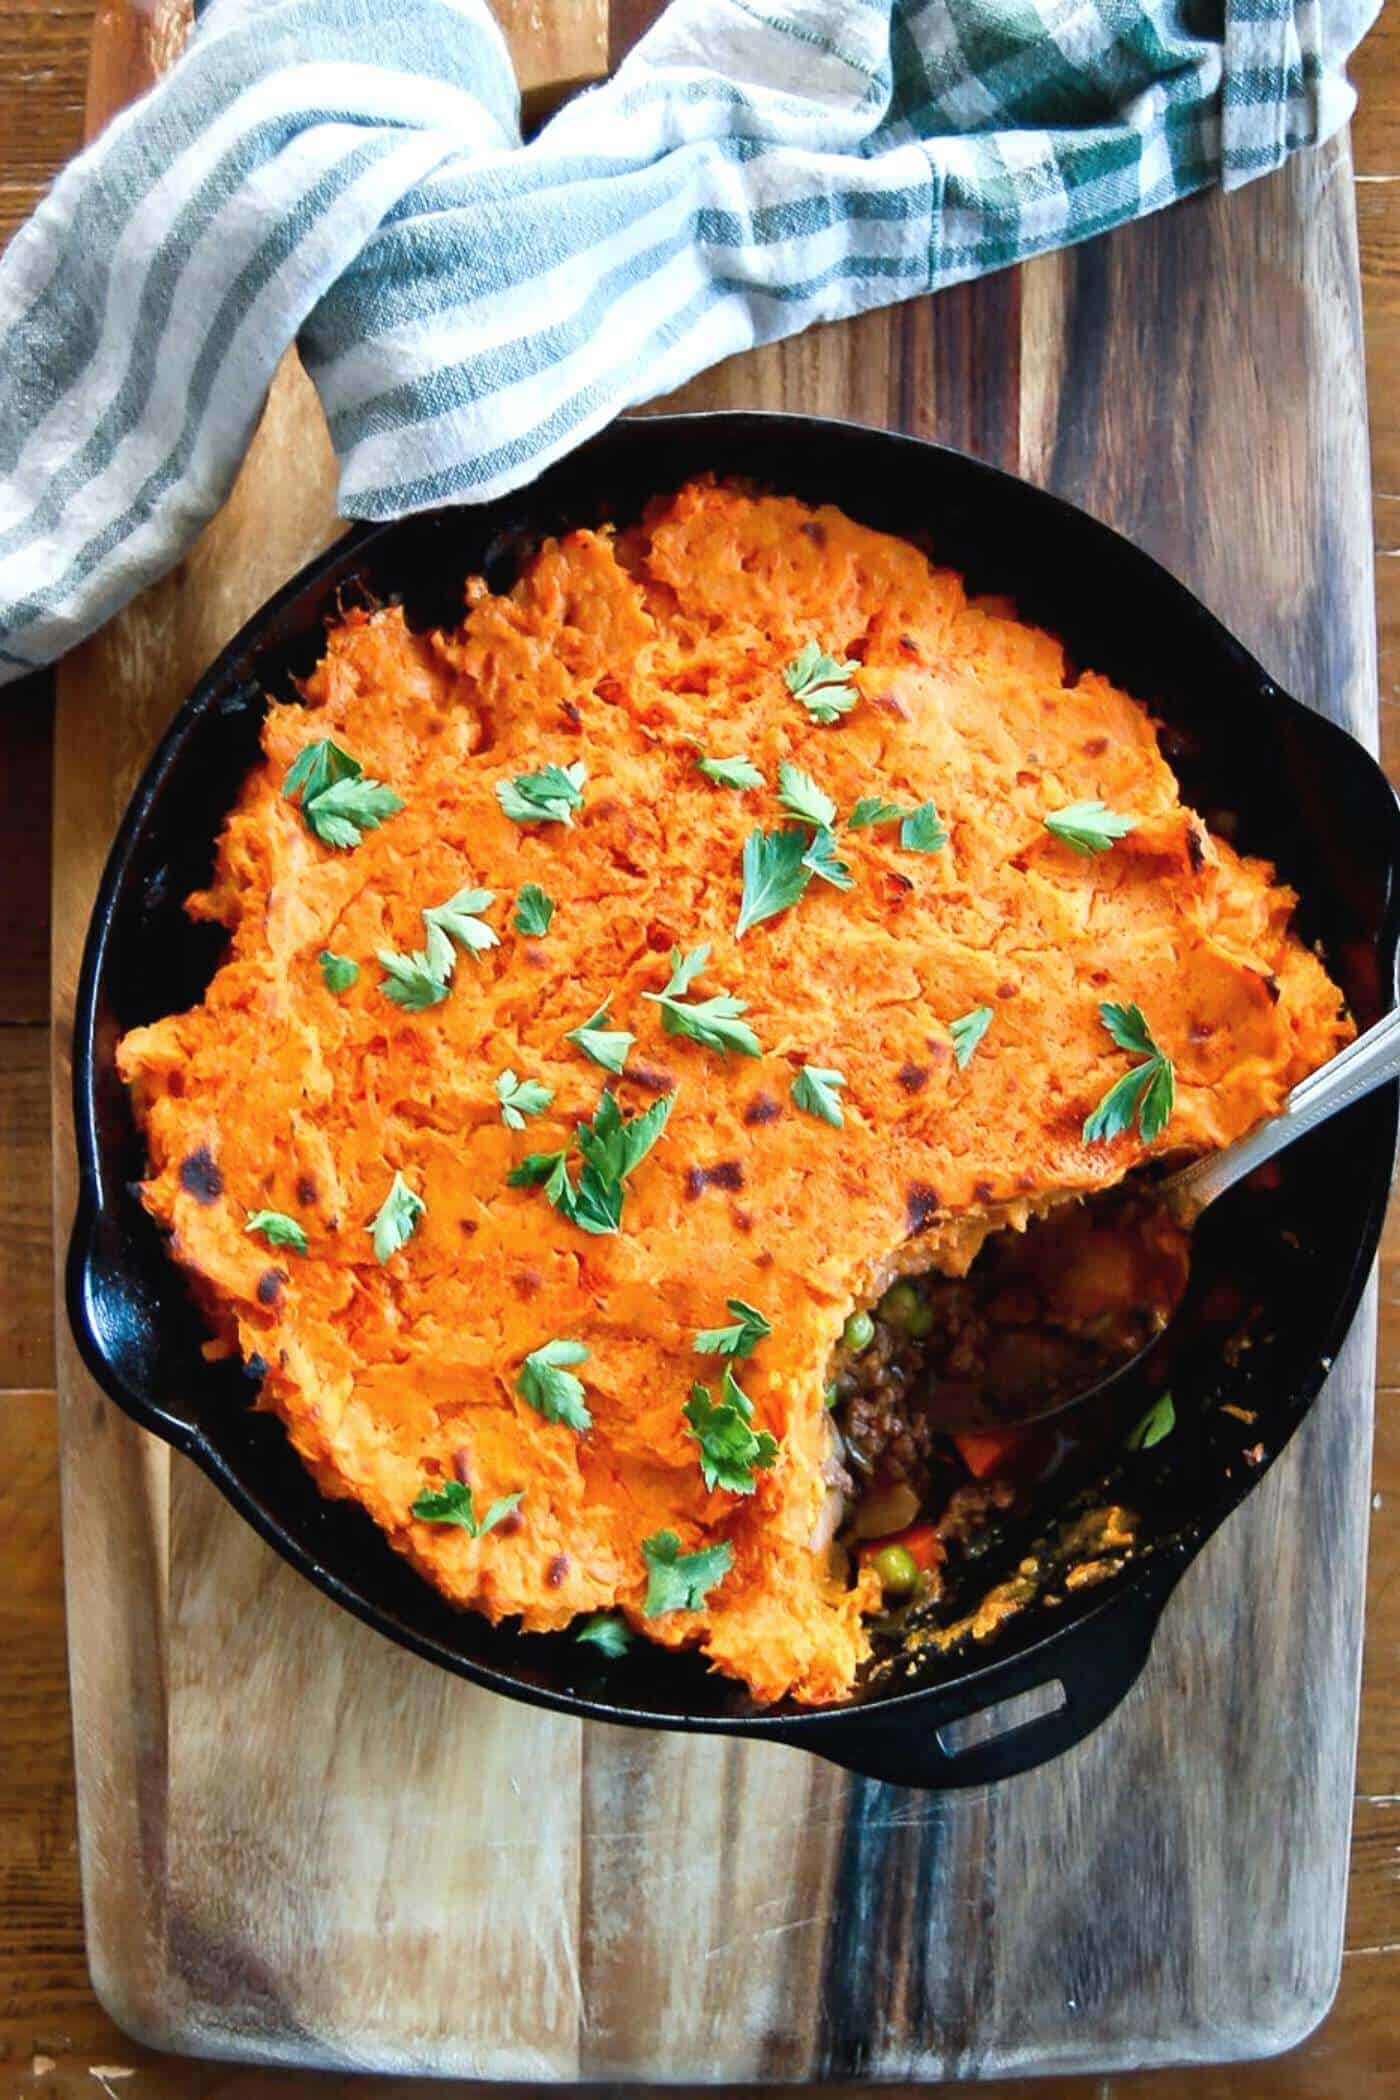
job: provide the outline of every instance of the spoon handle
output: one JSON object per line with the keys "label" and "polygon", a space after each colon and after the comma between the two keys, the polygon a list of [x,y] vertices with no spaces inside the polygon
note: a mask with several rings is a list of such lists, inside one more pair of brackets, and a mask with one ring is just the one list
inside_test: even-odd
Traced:
{"label": "spoon handle", "polygon": [[1224,1148],[1197,1161],[1166,1179],[1159,1192],[1176,1213],[1192,1219],[1225,1191],[1305,1133],[1386,1082],[1400,1076],[1400,1011],[1399,1007],[1383,1017],[1334,1058],[1291,1090],[1282,1109]]}

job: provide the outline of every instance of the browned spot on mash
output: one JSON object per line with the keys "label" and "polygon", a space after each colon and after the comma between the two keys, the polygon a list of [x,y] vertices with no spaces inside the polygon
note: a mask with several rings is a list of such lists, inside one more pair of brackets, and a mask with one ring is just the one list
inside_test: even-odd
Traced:
{"label": "browned spot on mash", "polygon": [[180,1170],[181,1186],[200,1203],[206,1205],[215,1203],[223,1193],[224,1183],[222,1174],[206,1146],[200,1146],[183,1159]]}

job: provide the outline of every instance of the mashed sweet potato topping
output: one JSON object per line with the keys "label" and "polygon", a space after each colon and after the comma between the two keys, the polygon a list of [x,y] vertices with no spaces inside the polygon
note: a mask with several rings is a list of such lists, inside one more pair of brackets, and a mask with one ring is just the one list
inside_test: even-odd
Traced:
{"label": "mashed sweet potato topping", "polygon": [[[1337,989],[1288,927],[1294,896],[1183,808],[1148,712],[998,602],[979,602],[911,545],[786,498],[693,483],[624,533],[580,531],[544,547],[506,597],[472,581],[460,630],[418,635],[394,608],[346,613],[299,705],[277,705],[221,840],[213,885],[189,909],[229,927],[230,950],[199,1007],[128,1034],[119,1054],[150,1148],[145,1198],[226,1346],[267,1365],[261,1391],[326,1494],[357,1498],[424,1576],[455,1602],[541,1631],[606,1610],[665,1646],[694,1645],[763,1700],[840,1698],[867,1654],[872,1578],[847,1586],[820,1545],[828,1440],[824,1382],[844,1321],[903,1269],[966,1265],[987,1230],[1119,1179],[1150,1150],[1198,1153],[1243,1133],[1350,1035]],[[1139,1127],[1086,1143],[1085,1118],[1135,1062],[1104,1026],[1102,1003],[1137,1006],[1176,1079],[1171,1119],[1149,1149]],[[673,1096],[661,1134],[625,1175],[615,1135],[588,1201],[576,1125],[608,1132],[607,1089],[628,1122]],[[369,809],[362,827],[312,822],[343,762],[287,783],[300,753],[329,739],[390,796],[333,795],[321,811]],[[1043,820],[1090,801],[1134,826],[1096,851],[1077,850]],[[727,1301],[756,1309],[772,1329],[731,1358],[696,1352],[696,1333],[735,1322]],[[617,1077],[569,1036],[587,1022],[632,1037]],[[705,1446],[685,1410],[698,1380],[722,1419]],[[726,786],[698,758],[746,760],[763,784]],[[710,949],[664,1004],[673,958]],[[705,1481],[728,1424],[731,1486]],[[778,906],[735,936],[743,895]],[[753,1412],[723,1398],[726,1360]]]}

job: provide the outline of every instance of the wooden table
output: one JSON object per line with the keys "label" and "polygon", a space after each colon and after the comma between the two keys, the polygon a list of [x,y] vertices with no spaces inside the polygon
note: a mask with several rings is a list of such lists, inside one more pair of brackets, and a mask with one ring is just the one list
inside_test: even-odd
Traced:
{"label": "wooden table", "polygon": [[[49,735],[45,692],[31,688],[0,701],[5,740],[0,793],[8,823],[7,909],[0,944],[0,1342],[0,1564],[3,1568],[0,1694],[0,2093],[234,2094],[257,2100],[314,2084],[359,2095],[389,2089],[387,2081],[319,2080],[154,2057],[124,2040],[94,2004],[84,1972],[76,1871],[58,1561],[56,1466],[50,1386],[52,1336],[46,1119],[47,897]],[[1400,1376],[1399,1225],[1391,1232],[1385,1277],[1367,1685],[1360,1757],[1347,1961],[1337,2010],[1318,2035],[1285,2063],[1189,2077],[1173,2074],[1092,2082],[1095,2095],[1141,2093],[1336,2095],[1350,2087],[1383,2100],[1400,2093],[1400,1721],[1397,1711],[1400,1539],[1392,1497],[1400,1491],[1400,1444],[1394,1399]],[[1386,756],[1394,774],[1400,764],[1400,380],[1394,375],[1400,340],[1400,117],[1384,105],[1400,91],[1400,29],[1393,18],[1377,29],[1356,67],[1364,104],[1355,143],[1371,369]],[[11,0],[0,29],[0,239],[30,206],[37,186],[77,143],[90,0]],[[1086,2100],[1091,2087],[1072,2080],[1038,2089]],[[991,2091],[1036,2092],[1034,2083]]]}

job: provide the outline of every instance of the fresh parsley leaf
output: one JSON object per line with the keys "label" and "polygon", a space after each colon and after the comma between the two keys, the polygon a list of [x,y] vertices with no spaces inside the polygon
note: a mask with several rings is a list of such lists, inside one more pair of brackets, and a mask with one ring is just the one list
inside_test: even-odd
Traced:
{"label": "fresh parsley leaf", "polygon": [[566,1367],[588,1360],[589,1350],[577,1340],[557,1339],[546,1343],[526,1356],[516,1380],[515,1391],[550,1423],[561,1423],[581,1433],[592,1427],[592,1417],[585,1403],[583,1382]]}
{"label": "fresh parsley leaf", "polygon": [[839,661],[821,649],[815,640],[810,640],[783,672],[784,681],[790,693],[804,705],[814,722],[827,726],[855,708],[860,696],[850,682],[850,675],[860,667],[854,660]]}
{"label": "fresh parsley leaf", "polygon": [[626,1621],[617,1613],[596,1613],[585,1619],[574,1636],[578,1642],[595,1646],[609,1659],[618,1659],[628,1652],[633,1642],[633,1634]]}
{"label": "fresh parsley leaf", "polygon": [[523,1499],[523,1489],[499,1498],[491,1504],[480,1522],[476,1518],[471,1487],[454,1480],[446,1482],[441,1490],[423,1490],[412,1505],[411,1515],[420,1521],[456,1525],[464,1529],[474,1538],[480,1538],[497,1526]]}
{"label": "fresh parsley leaf", "polygon": [[361,778],[363,770],[360,762],[329,738],[313,740],[304,746],[285,776],[281,791],[284,799],[293,800],[300,793],[304,805],[341,780]]}
{"label": "fresh parsley leaf", "polygon": [[600,1235],[614,1233],[619,1227],[626,1179],[656,1142],[674,1105],[675,1093],[662,1097],[641,1115],[624,1122],[613,1096],[605,1092],[591,1123],[578,1125],[577,1134],[583,1161],[576,1187],[569,1177],[567,1151],[527,1155],[508,1176],[509,1186],[543,1186],[546,1198],[564,1217],[585,1231]]}
{"label": "fresh parsley leaf", "polygon": [[740,910],[735,929],[737,939],[754,925],[791,907],[802,897],[812,876],[806,864],[807,833],[793,826],[775,832],[753,831],[745,842],[743,853],[743,886]]}
{"label": "fresh parsley leaf", "polygon": [[1043,818],[1044,829],[1079,853],[1088,856],[1100,854],[1137,828],[1137,819],[1113,811],[1100,800],[1090,800],[1072,804]]}
{"label": "fresh parsley leaf", "polygon": [[716,1405],[708,1388],[698,1383],[692,1385],[691,1396],[683,1411],[692,1434],[700,1447],[700,1465],[706,1486],[712,1490],[718,1487],[740,1495],[754,1492],[756,1469],[770,1469],[778,1455],[778,1442],[769,1434],[751,1429],[752,1404],[739,1385],[730,1366],[725,1365],[721,1401]]}
{"label": "fresh parsley leaf", "polygon": [[809,872],[841,890],[848,890],[855,886],[848,865],[837,856],[835,834],[827,828],[820,828],[813,836],[802,863]]}
{"label": "fresh parsley leaf", "polygon": [[702,973],[711,953],[711,943],[702,943],[692,950],[684,953],[677,947],[672,947],[671,956],[672,975],[661,997],[681,998],[687,994],[695,981]]}
{"label": "fresh parsley leaf", "polygon": [[517,900],[514,922],[516,931],[525,936],[541,937],[548,932],[555,908],[553,901],[540,885],[527,882],[520,890]]}
{"label": "fresh parsley leaf", "polygon": [[829,829],[836,821],[836,804],[807,772],[785,759],[780,763],[778,773],[778,799],[790,815],[819,829]]}
{"label": "fresh parsley leaf", "polygon": [[887,824],[896,821],[906,814],[900,806],[889,802],[878,796],[861,797],[856,803],[846,821],[846,829],[858,829]]}
{"label": "fresh parsley leaf", "polygon": [[493,891],[465,888],[439,906],[424,909],[422,915],[427,929],[426,952],[431,970],[444,981],[452,976],[456,961],[454,943],[475,957],[499,945],[499,935],[478,915],[494,902]]}
{"label": "fresh parsley leaf", "polygon": [[273,1210],[259,1210],[249,1216],[244,1228],[246,1233],[261,1233],[272,1246],[289,1248],[300,1254],[306,1254],[308,1250],[306,1234],[298,1221],[287,1215]]}
{"label": "fresh parsley leaf", "polygon": [[325,949],[318,955],[318,961],[325,986],[334,994],[338,994],[350,988],[357,981],[360,971],[358,962]]}
{"label": "fresh parsley leaf", "polygon": [[614,1096],[605,1090],[591,1123],[577,1126],[578,1143],[584,1159],[605,1183],[620,1183],[626,1179],[656,1143],[668,1120],[677,1098],[674,1091],[657,1099],[646,1111],[624,1122]]}
{"label": "fresh parsley leaf", "polygon": [[965,1068],[987,1031],[993,1018],[993,1010],[988,1006],[981,1006],[952,1021],[948,1025],[957,1064],[960,1069]]}
{"label": "fresh parsley leaf", "polygon": [[435,968],[428,954],[422,951],[404,955],[385,949],[377,950],[377,958],[386,973],[378,986],[392,1001],[408,1012],[423,1012],[444,1000],[448,993],[448,984]]}
{"label": "fresh parsley leaf", "polygon": [[689,1554],[681,1554],[678,1534],[663,1530],[643,1541],[642,1554],[650,1576],[643,1606],[643,1615],[651,1619],[676,1610],[701,1610],[709,1590],[721,1582],[733,1564],[733,1547],[727,1540]]}
{"label": "fresh parsley leaf", "polygon": [[837,1070],[804,1065],[792,1080],[791,1092],[794,1103],[800,1110],[837,1128],[844,1127],[844,1115],[838,1095],[847,1082],[844,1075]]}
{"label": "fresh parsley leaf", "polygon": [[330,846],[344,850],[353,849],[361,843],[364,832],[374,829],[404,806],[401,797],[380,782],[366,778],[342,778],[313,797],[302,796],[302,814],[317,837]]}
{"label": "fresh parsley leaf", "polygon": [[1084,1122],[1082,1136],[1085,1144],[1110,1141],[1130,1128],[1156,1071],[1156,1060],[1149,1060],[1125,1074],[1110,1087]]}
{"label": "fresh parsley leaf", "polygon": [[563,768],[550,764],[534,774],[522,775],[496,783],[496,793],[505,816],[520,824],[552,822],[572,825],[572,812],[583,805],[582,789],[587,777],[587,767],[580,759]]}
{"label": "fresh parsley leaf", "polygon": [[593,1062],[616,1075],[622,1074],[635,1037],[627,1031],[606,1029],[603,1025],[608,1019],[611,1000],[610,994],[590,1018],[566,1034],[565,1039],[574,1044]]}
{"label": "fresh parsley leaf", "polygon": [[536,1186],[548,1183],[558,1170],[566,1164],[568,1154],[563,1150],[553,1152],[528,1154],[512,1169],[507,1178],[508,1186]]}
{"label": "fresh parsley leaf", "polygon": [[763,787],[764,777],[760,769],[746,757],[741,755],[727,758],[696,757],[696,766],[713,783],[727,788],[743,790]]}
{"label": "fresh parsley leaf", "polygon": [[1084,1122],[1082,1135],[1084,1144],[1110,1141],[1130,1128],[1136,1114],[1143,1142],[1152,1143],[1166,1127],[1175,1106],[1174,1066],[1153,1039],[1141,1009],[1134,1004],[1126,1006],[1107,1001],[1100,1005],[1100,1017],[1116,1046],[1144,1060],[1113,1084]]}
{"label": "fresh parsley leaf", "polygon": [[564,1189],[556,1196],[553,1181],[545,1186],[547,1198],[578,1228],[598,1236],[613,1234],[619,1230],[624,1196],[624,1184],[607,1180],[593,1167],[585,1163],[580,1172],[577,1190],[571,1189],[565,1176]]}
{"label": "fresh parsley leaf", "polygon": [[1103,1002],[1099,1009],[1101,1020],[1116,1046],[1130,1053],[1154,1057],[1161,1053],[1152,1037],[1141,1009],[1134,1003],[1126,1006],[1111,1002]]}
{"label": "fresh parsley leaf", "polygon": [[697,1353],[742,1357],[750,1356],[759,1342],[772,1334],[771,1325],[760,1311],[736,1298],[730,1298],[725,1303],[734,1320],[734,1325],[697,1331],[694,1340],[694,1347]]}
{"label": "fresh parsley leaf", "polygon": [[1164,1440],[1175,1429],[1176,1421],[1173,1398],[1169,1391],[1161,1394],[1136,1424],[1125,1441],[1125,1448],[1131,1451],[1147,1450]]}
{"label": "fresh parsley leaf", "polygon": [[554,1090],[538,1081],[519,1079],[512,1069],[506,1068],[495,1080],[495,1091],[501,1107],[503,1121],[507,1127],[518,1131],[526,1128],[526,1118],[539,1114],[549,1107],[554,1098]]}
{"label": "fresh parsley leaf", "polygon": [[932,801],[927,801],[902,818],[900,829],[900,845],[907,850],[923,853],[935,853],[947,846],[949,836]]}
{"label": "fresh parsley leaf", "polygon": [[1151,1144],[1162,1133],[1170,1119],[1175,1107],[1175,1086],[1174,1067],[1170,1060],[1163,1057],[1158,1059],[1142,1100],[1140,1115],[1140,1129],[1144,1142]]}
{"label": "fresh parsley leaf", "polygon": [[761,1047],[752,1030],[738,1018],[747,1010],[747,1002],[723,993],[706,1000],[685,1004],[690,987],[704,969],[711,951],[707,942],[684,954],[678,947],[671,950],[672,977],[662,992],[642,995],[660,1006],[663,1028],[670,1034],[688,1037],[724,1054],[731,1049],[746,1055],[761,1056]]}
{"label": "fresh parsley leaf", "polygon": [[401,1172],[396,1171],[388,1193],[371,1224],[374,1253],[380,1264],[386,1263],[413,1235],[426,1209],[424,1201],[406,1182]]}

